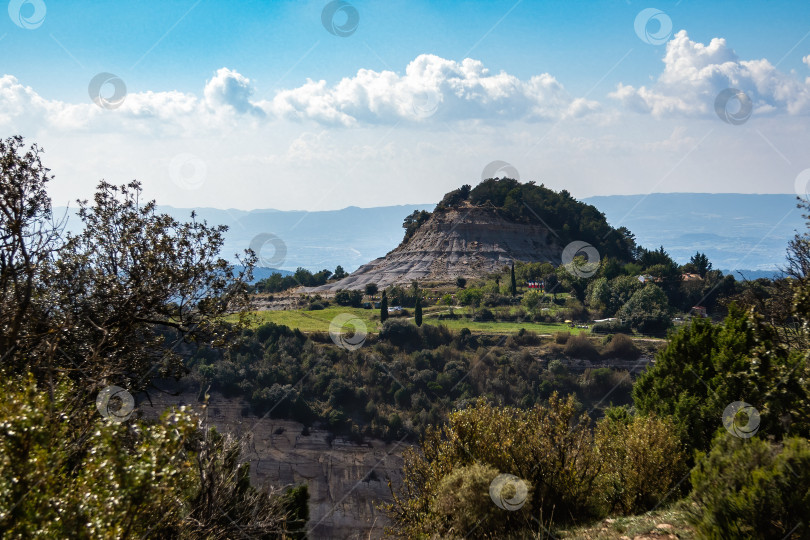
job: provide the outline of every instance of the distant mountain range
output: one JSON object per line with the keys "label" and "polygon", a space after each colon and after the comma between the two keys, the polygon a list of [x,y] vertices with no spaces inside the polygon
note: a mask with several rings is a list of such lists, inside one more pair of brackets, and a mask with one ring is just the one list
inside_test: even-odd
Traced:
{"label": "distant mountain range", "polygon": [[745,194],[703,194],[670,193],[664,194],[592,197],[583,200],[601,210],[613,227],[625,226],[635,234],[637,243],[648,248],[656,248],[662,245],[679,263],[685,263],[697,250],[706,253],[715,268],[732,271],[748,269],[755,272],[742,272],[748,279],[769,275],[784,266],[787,244],[797,230],[803,230],[805,226],[795,195]]}
{"label": "distant mountain range", "polygon": [[[666,193],[668,194],[599,196],[583,199],[604,213],[613,227],[625,226],[634,233],[638,244],[648,248],[663,246],[679,263],[685,263],[697,250],[706,253],[716,268],[729,272],[739,270],[749,279],[770,275],[784,265],[787,244],[797,230],[803,230],[806,225],[793,195]],[[196,208],[197,216],[211,224],[228,225],[222,256],[229,258],[252,246],[259,249],[263,265],[293,272],[299,266],[314,271],[342,266],[348,273],[396,248],[404,238],[403,219],[415,210],[433,210],[435,203],[366,208],[351,207],[333,211],[228,210],[209,208]],[[187,221],[192,209],[159,206],[158,210]],[[264,269],[255,273],[263,277],[271,271]],[[71,218],[68,229],[75,228],[75,220]],[[59,216],[65,210],[57,208],[55,212]]]}

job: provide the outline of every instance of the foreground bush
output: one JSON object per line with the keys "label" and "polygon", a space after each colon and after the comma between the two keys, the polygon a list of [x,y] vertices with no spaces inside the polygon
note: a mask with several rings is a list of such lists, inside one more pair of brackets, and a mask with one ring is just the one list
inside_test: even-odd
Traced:
{"label": "foreground bush", "polygon": [[[474,530],[484,522],[489,534],[496,534],[500,537],[515,526],[530,522],[530,516],[525,505],[513,512],[506,512],[494,503],[490,494],[490,486],[499,474],[498,470],[486,465],[475,463],[470,465],[455,468],[439,482],[436,497],[430,502],[430,515],[436,520],[431,526],[437,530],[446,531],[445,535],[449,537],[461,537],[475,535]],[[505,490],[512,488],[509,493],[499,494],[509,499],[519,496],[513,486],[506,486]],[[521,496],[519,502],[526,501]]]}
{"label": "foreground bush", "polygon": [[[453,521],[445,519],[447,507],[437,514],[434,502],[448,484],[444,479],[456,469],[478,463],[484,464],[503,474],[514,475],[531,487],[531,493],[518,514],[497,507],[493,501],[494,517],[484,513],[475,530],[453,531],[459,537],[484,538],[497,534],[513,534],[535,530],[538,522],[520,517],[533,516],[547,522],[570,522],[592,518],[599,514],[598,502],[593,493],[600,467],[592,450],[589,417],[578,415],[573,395],[563,399],[554,394],[546,407],[537,406],[527,411],[510,407],[494,407],[479,399],[473,407],[451,414],[449,423],[441,429],[429,429],[421,445],[421,453],[409,449],[404,453],[403,484],[385,509],[396,525],[389,533],[409,538],[437,534],[443,537],[450,536]],[[456,512],[468,512],[462,508],[456,508]]]}
{"label": "foreground bush", "polygon": [[[594,442],[589,416],[579,414],[573,396],[563,399],[554,394],[547,405],[526,410],[509,407],[493,407],[481,399],[470,408],[452,413],[446,427],[428,430],[420,450],[408,449],[404,455],[402,488],[393,493],[393,502],[384,508],[395,524],[388,533],[403,537],[506,538],[536,533],[553,525],[586,522],[604,516],[609,509],[627,512],[649,509],[671,490],[684,470],[682,456],[673,426],[667,421],[650,418],[616,418],[600,422]],[[489,486],[501,486],[494,479],[512,475],[493,497]],[[491,492],[486,498],[484,488]]]}
{"label": "foreground bush", "polygon": [[691,474],[693,489],[691,496],[696,506],[692,516],[697,531],[705,538],[747,538],[770,539],[807,538],[810,533],[810,444],[806,439],[795,437],[787,438],[777,445],[757,438],[743,439],[724,433],[716,437],[711,451],[699,459]]}
{"label": "foreground bush", "polygon": [[613,414],[609,414],[598,423],[595,439],[601,461],[605,467],[599,481],[599,490],[606,504],[606,510],[610,513],[635,514],[650,510],[658,505],[687,471],[684,456],[674,423],[670,419],[643,416],[629,417]]}
{"label": "foreground bush", "polygon": [[102,417],[95,407],[81,402],[74,384],[66,379],[55,381],[52,388],[39,388],[32,378],[10,377],[0,372],[0,430],[0,527],[4,538],[238,538],[247,533],[252,538],[296,538],[302,534],[306,519],[306,491],[291,491],[282,496],[257,490],[250,486],[248,465],[239,462],[239,444],[230,437],[201,432],[199,418],[183,409],[167,413],[153,424],[131,420],[118,424]]}

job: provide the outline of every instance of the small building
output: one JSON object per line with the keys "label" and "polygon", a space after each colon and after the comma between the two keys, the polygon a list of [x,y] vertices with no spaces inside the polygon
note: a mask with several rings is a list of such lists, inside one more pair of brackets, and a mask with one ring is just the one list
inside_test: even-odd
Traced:
{"label": "small building", "polygon": [[693,306],[690,311],[692,315],[697,317],[704,318],[708,317],[708,315],[706,307],[700,306]]}

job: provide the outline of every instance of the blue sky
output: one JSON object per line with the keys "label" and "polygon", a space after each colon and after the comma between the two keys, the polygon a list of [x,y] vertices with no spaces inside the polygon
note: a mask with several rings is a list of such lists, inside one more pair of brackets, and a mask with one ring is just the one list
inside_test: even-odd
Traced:
{"label": "blue sky", "polygon": [[[579,196],[658,191],[791,192],[801,171],[808,168],[806,125],[810,111],[810,3],[784,2],[418,2],[346,2],[360,16],[356,30],[344,38],[330,34],[321,22],[326,2],[235,2],[191,1],[135,2],[12,0],[9,17],[0,17],[0,127],[3,134],[21,133],[47,147],[57,202],[88,195],[97,179],[142,179],[150,196],[171,205],[316,209],[430,202],[462,183],[474,183],[488,162],[501,159],[514,165],[524,180],[534,179]],[[723,122],[714,112],[714,98],[725,88],[736,88],[752,100],[752,114],[740,126]],[[126,84],[126,94],[117,108],[92,103],[87,84],[98,73],[111,73]],[[633,30],[637,15],[654,6],[673,25],[661,44],[648,44]],[[107,84],[101,94],[108,98],[114,86]]]}

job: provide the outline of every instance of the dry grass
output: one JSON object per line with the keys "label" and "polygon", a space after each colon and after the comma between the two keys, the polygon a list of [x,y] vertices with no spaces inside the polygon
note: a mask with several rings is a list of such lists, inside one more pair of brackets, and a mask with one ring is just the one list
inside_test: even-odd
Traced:
{"label": "dry grass", "polygon": [[[637,540],[692,539],[696,538],[696,533],[687,520],[687,514],[684,508],[684,503],[680,502],[675,504],[668,508],[661,508],[642,515],[610,518],[588,526],[559,531],[555,531],[554,535],[561,539],[594,540]],[[546,537],[537,535],[537,539]]]}

